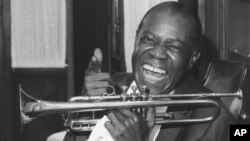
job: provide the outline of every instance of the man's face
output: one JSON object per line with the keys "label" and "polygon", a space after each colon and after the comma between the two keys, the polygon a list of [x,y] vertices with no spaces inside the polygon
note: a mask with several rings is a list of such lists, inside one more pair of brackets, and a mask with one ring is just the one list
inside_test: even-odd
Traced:
{"label": "man's face", "polygon": [[142,85],[147,85],[150,90],[150,94],[169,93],[179,83],[186,71],[191,59],[193,56],[193,49],[191,45],[189,37],[191,36],[191,24],[184,18],[180,16],[170,15],[162,12],[154,13],[151,17],[148,23],[146,23],[138,33],[136,38],[134,52],[133,51],[132,61],[133,71],[137,85],[138,85],[140,89]]}

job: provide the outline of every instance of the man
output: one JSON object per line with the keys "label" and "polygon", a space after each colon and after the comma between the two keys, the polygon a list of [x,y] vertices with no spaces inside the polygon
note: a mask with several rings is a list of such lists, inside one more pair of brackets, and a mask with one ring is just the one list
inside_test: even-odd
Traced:
{"label": "man", "polygon": [[[193,14],[190,10],[182,4],[177,2],[166,2],[155,6],[147,12],[140,24],[137,31],[132,60],[133,74],[123,74],[111,75],[107,73],[100,72],[100,63],[102,60],[102,55],[100,50],[96,49],[90,63],[89,68],[85,71],[84,89],[83,91],[84,95],[101,95],[106,91],[106,87],[111,84],[115,84],[119,86],[125,85],[130,86],[134,81],[140,91],[145,84],[150,90],[150,94],[173,94],[209,92],[189,75],[189,71],[200,56],[201,25],[197,15]],[[179,127],[171,126],[154,126],[154,115],[155,109],[149,108],[147,116],[144,120],[137,114],[125,109],[110,112],[107,116],[109,121],[105,122],[105,126],[114,141],[134,141],[155,140],[159,141],[166,140],[170,141],[181,140],[187,141],[202,140],[209,140],[216,141],[227,140],[229,137],[228,129],[229,123],[234,122],[232,115],[222,106],[221,114],[214,122],[204,124]],[[175,119],[192,118],[197,118],[212,115],[215,111],[211,108],[196,108],[195,110],[175,108],[170,109],[170,106],[166,111],[171,111]],[[71,139],[69,133],[65,138]],[[160,108],[155,111],[162,111]]]}

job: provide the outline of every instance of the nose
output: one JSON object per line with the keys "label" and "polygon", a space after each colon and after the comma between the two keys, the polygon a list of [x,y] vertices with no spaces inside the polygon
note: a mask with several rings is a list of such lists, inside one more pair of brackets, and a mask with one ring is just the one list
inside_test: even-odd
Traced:
{"label": "nose", "polygon": [[159,45],[159,46],[156,47],[151,50],[150,49],[149,55],[152,57],[159,59],[168,59],[168,55],[165,47]]}

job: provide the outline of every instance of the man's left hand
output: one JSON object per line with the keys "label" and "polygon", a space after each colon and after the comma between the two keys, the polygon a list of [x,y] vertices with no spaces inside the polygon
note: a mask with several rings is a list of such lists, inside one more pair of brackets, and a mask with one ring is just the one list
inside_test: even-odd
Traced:
{"label": "man's left hand", "polygon": [[115,141],[143,141],[148,140],[150,133],[151,129],[153,128],[154,122],[154,108],[148,108],[147,112],[147,116],[146,119],[144,119],[138,114],[132,112],[126,109],[119,110],[110,112],[107,116],[108,117],[110,121],[107,121],[105,124],[106,129],[107,129],[112,137]]}

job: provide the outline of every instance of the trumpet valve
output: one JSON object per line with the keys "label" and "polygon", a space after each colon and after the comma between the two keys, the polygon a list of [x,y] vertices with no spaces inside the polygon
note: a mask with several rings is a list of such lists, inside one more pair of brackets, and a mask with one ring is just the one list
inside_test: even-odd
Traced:
{"label": "trumpet valve", "polygon": [[142,86],[141,100],[144,101],[148,100],[149,90],[147,86],[145,85]]}
{"label": "trumpet valve", "polygon": [[122,100],[121,98],[122,101],[127,101],[127,95],[126,94],[127,86],[123,85],[125,86],[122,86],[122,92],[121,96]]}
{"label": "trumpet valve", "polygon": [[[147,101],[148,100],[148,96],[149,90],[147,86],[145,85],[143,85],[141,90],[141,94],[140,97],[141,101]],[[141,111],[142,113],[141,114],[143,118],[146,118],[147,112],[147,108],[142,108]]]}
{"label": "trumpet valve", "polygon": [[[133,92],[133,93],[130,94],[130,100],[133,101],[138,101],[139,97],[139,95],[140,94],[136,93],[137,87],[135,86],[131,86],[131,88]],[[131,107],[131,110],[133,113],[138,112],[138,108],[137,107],[133,107],[132,109]]]}
{"label": "trumpet valve", "polygon": [[135,85],[131,86],[131,88],[133,92],[133,94],[136,94],[137,86],[133,86]]}

